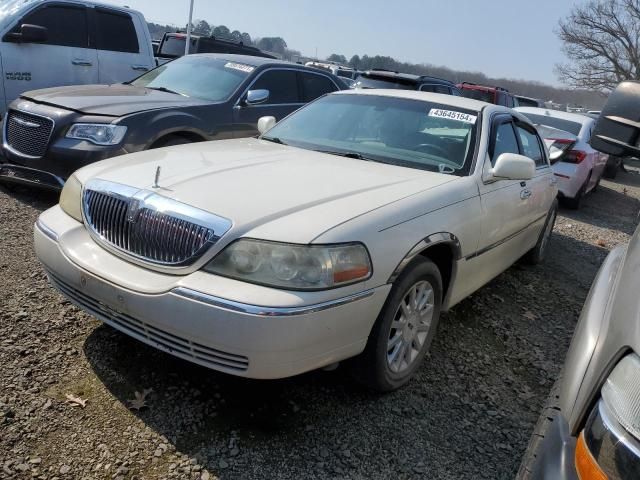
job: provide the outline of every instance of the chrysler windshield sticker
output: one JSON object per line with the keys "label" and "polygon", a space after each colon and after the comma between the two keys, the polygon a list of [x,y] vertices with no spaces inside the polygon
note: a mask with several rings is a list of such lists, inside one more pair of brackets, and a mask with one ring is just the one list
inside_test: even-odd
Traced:
{"label": "chrysler windshield sticker", "polygon": [[256,68],[254,67],[249,65],[233,62],[227,62],[224,67],[237,70],[247,73],[251,73]]}
{"label": "chrysler windshield sticker", "polygon": [[466,113],[454,111],[438,109],[431,109],[429,113],[429,117],[434,117],[455,120],[465,123],[475,124],[478,116],[471,115]]}

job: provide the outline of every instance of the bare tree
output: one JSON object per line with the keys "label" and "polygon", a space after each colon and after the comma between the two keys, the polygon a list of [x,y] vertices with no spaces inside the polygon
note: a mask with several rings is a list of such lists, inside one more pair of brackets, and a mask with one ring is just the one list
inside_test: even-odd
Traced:
{"label": "bare tree", "polygon": [[568,17],[560,21],[558,35],[564,44],[563,49],[569,61],[556,67],[560,80],[574,88],[583,88],[605,92],[611,90],[621,81],[631,79],[640,79],[640,0],[592,0],[584,5],[575,7]]}

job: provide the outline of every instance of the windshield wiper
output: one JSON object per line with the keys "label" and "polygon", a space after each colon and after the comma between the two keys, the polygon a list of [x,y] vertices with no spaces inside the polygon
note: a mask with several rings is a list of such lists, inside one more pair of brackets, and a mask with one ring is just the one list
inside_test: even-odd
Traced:
{"label": "windshield wiper", "polygon": [[343,157],[361,160],[379,162],[379,160],[374,159],[370,157],[365,156],[360,153],[356,152],[350,152],[326,150],[313,150],[320,153],[330,154]]}
{"label": "windshield wiper", "polygon": [[146,87],[153,90],[161,91],[162,92],[174,94],[187,97],[188,96],[184,94],[167,88],[165,87]]}
{"label": "windshield wiper", "polygon": [[286,143],[279,138],[277,137],[268,137],[262,136],[261,139],[264,140],[278,144],[283,145],[287,145],[287,143]]}

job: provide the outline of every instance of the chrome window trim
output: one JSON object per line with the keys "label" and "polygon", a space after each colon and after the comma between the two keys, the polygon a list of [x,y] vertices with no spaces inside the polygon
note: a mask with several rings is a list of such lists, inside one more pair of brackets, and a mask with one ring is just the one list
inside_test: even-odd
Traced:
{"label": "chrome window trim", "polygon": [[367,290],[341,298],[311,305],[296,307],[271,307],[247,304],[218,297],[188,288],[184,287],[178,287],[171,290],[171,293],[184,298],[200,302],[210,306],[234,312],[263,317],[282,317],[306,315],[323,311],[332,308],[348,304],[372,296],[375,292],[374,288]]}
{"label": "chrome window trim", "polygon": [[41,114],[31,112],[15,108],[11,108],[5,114],[3,128],[3,148],[4,148],[13,154],[22,158],[36,160],[43,158],[45,156],[33,156],[22,153],[12,148],[7,141],[7,137],[8,119],[11,111],[19,112],[23,114],[35,116],[52,122],[52,128],[46,143],[46,147],[48,148],[54,133],[56,127],[56,123],[54,119]]}
{"label": "chrome window trim", "polygon": [[[170,271],[190,266],[224,235],[230,230],[233,224],[231,220],[163,196],[155,192],[99,179],[91,179],[83,186],[82,195],[82,212],[83,220],[91,237],[100,245],[107,250],[136,264],[147,267],[154,266]],[[178,263],[168,263],[152,260],[119,247],[108,241],[105,237],[95,230],[90,217],[87,216],[86,190],[91,190],[123,200],[137,200],[139,210],[144,208],[154,211],[159,211],[167,215],[211,229],[215,236],[190,258]]]}
{"label": "chrome window trim", "polygon": [[[241,103],[248,92],[261,76],[270,71],[291,71],[303,73],[307,73],[323,77],[331,81],[336,88],[336,91],[342,90],[332,77],[321,72],[299,68],[285,67],[267,67],[258,73],[249,84],[235,102],[234,107],[245,108]],[[246,108],[251,108],[269,106],[271,107],[276,106],[289,106],[304,105],[310,102],[299,102],[295,103],[287,103],[265,104],[254,105]]]}

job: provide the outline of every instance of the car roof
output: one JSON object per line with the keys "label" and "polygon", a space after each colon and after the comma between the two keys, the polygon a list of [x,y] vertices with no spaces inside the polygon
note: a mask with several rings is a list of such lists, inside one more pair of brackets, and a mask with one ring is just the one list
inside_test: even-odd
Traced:
{"label": "car roof", "polygon": [[456,85],[448,80],[437,77],[422,75],[417,75],[385,70],[380,70],[372,69],[361,73],[361,76],[369,77],[387,78],[391,80],[397,78],[408,82],[423,83],[429,81],[452,86]]}
{"label": "car roof", "polygon": [[366,95],[381,96],[431,102],[449,105],[456,108],[460,108],[479,112],[486,108],[496,107],[495,110],[509,112],[509,108],[497,106],[480,101],[457,96],[412,90],[384,89],[351,89],[349,90],[344,90],[331,93],[331,95]]}
{"label": "car roof", "polygon": [[515,110],[526,115],[527,113],[534,114],[551,117],[583,124],[593,120],[593,118],[583,114],[565,112],[561,111],[543,108],[529,107],[516,107]]}
{"label": "car roof", "polygon": [[[90,5],[94,7],[99,7],[113,10],[121,12],[127,12],[143,16],[141,12],[135,9],[125,6],[115,4],[111,4],[104,2],[89,0],[68,0],[68,3],[75,3],[83,5]],[[29,5],[52,3],[59,3],[61,0],[36,0]]]}
{"label": "car roof", "polygon": [[[292,67],[296,67],[302,70],[307,70],[318,71],[319,69],[306,66],[287,61],[249,55],[217,53],[200,53],[198,54],[190,54],[189,57],[203,57],[223,59],[229,61],[257,67],[265,65],[270,65]],[[325,70],[323,73],[327,73]]]}

